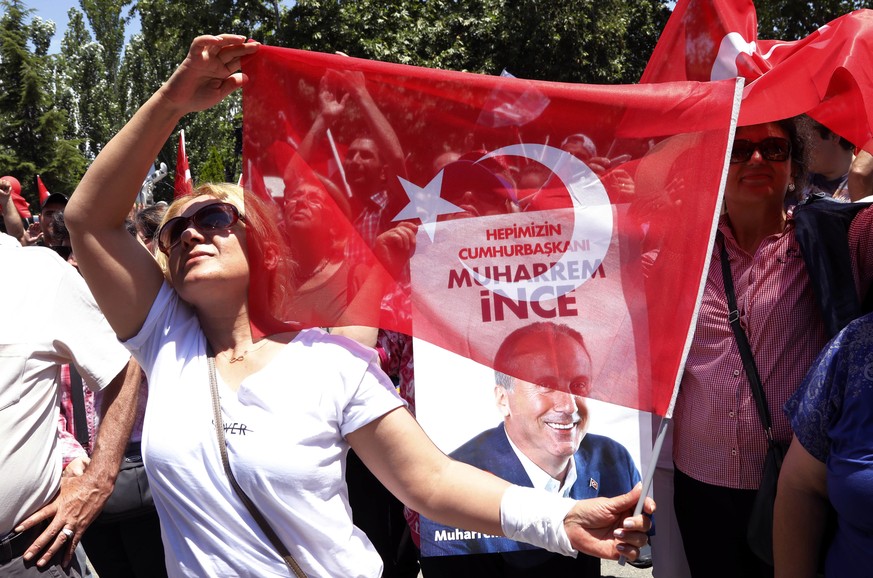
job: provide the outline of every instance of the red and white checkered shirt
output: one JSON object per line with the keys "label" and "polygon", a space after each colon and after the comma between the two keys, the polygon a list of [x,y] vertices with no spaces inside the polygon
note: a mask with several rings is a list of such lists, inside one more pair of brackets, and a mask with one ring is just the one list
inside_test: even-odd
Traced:
{"label": "red and white checkered shirt", "polygon": [[[759,485],[767,446],[765,436],[734,336],[730,327],[718,246],[714,248],[694,337],[674,412],[674,462],[682,472],[704,483],[738,489],[756,489]],[[719,222],[730,261],[742,326],[747,334],[764,389],[776,438],[787,443],[793,435],[781,408],[797,387],[827,340],[825,329],[795,234],[793,220],[789,217],[784,233],[766,238],[753,256],[738,247],[725,217]],[[849,247],[857,286],[865,294],[873,274],[873,210],[865,209],[856,216],[849,230]]]}
{"label": "red and white checkered shirt", "polygon": [[355,227],[369,246],[373,246],[378,235],[383,232],[386,216],[383,214],[386,209],[388,202],[388,195],[387,191],[378,191],[369,198],[365,207],[363,208],[355,222]]}

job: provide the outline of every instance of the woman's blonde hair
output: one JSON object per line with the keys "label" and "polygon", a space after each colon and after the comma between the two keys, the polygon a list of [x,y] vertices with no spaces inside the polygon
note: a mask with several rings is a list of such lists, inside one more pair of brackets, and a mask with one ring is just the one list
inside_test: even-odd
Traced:
{"label": "woman's blonde hair", "polygon": [[[250,265],[249,296],[249,309],[252,325],[267,335],[293,329],[286,320],[285,311],[289,309],[294,266],[289,250],[278,227],[278,213],[274,205],[261,199],[254,193],[232,183],[203,183],[195,188],[191,194],[180,196],[171,203],[163,217],[161,227],[171,219],[180,215],[185,205],[193,198],[205,196],[234,205],[239,210],[241,218],[245,225],[248,260]],[[156,250],[156,257],[167,279],[170,280],[167,256]]]}

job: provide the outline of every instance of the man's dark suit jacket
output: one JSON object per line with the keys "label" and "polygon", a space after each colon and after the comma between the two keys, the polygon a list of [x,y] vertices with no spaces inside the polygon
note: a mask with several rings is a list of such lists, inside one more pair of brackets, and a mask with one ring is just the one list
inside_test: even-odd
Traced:
{"label": "man's dark suit jacket", "polygon": [[[575,559],[556,554],[502,537],[492,537],[442,525],[422,517],[421,522],[422,570],[425,578],[460,578],[464,576],[489,577],[544,576],[544,572],[567,571],[578,577],[600,576],[600,561],[580,553]],[[610,497],[629,492],[641,478],[629,453],[621,444],[607,437],[587,433],[574,457],[578,477],[570,492],[570,498],[581,499],[603,496]],[[478,435],[450,454],[453,458],[490,472],[516,485],[532,487],[532,483],[508,441],[503,424]]]}

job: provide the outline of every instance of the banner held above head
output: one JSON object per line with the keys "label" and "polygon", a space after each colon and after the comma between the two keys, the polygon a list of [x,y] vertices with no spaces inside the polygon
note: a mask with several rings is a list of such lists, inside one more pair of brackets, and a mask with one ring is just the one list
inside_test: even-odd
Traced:
{"label": "banner held above head", "polygon": [[759,124],[805,113],[857,146],[866,146],[873,136],[873,42],[873,10],[858,10],[835,19],[799,41],[759,40],[755,8],[752,0],[679,0],[641,78],[642,84],[685,80],[708,81],[743,76],[746,80],[739,125]]}
{"label": "banner held above head", "polygon": [[[681,364],[720,201],[720,189],[739,95],[736,81],[637,86],[589,86],[542,82],[427,69],[265,46],[242,66],[249,79],[243,91],[245,186],[274,207],[288,256],[297,265],[292,281],[280,285],[288,294],[288,308],[276,315],[311,326],[368,325],[409,333],[492,367],[497,346],[512,331],[539,320],[567,324],[584,336],[592,357],[592,397],[666,415]],[[519,365],[515,378],[537,381]]]}

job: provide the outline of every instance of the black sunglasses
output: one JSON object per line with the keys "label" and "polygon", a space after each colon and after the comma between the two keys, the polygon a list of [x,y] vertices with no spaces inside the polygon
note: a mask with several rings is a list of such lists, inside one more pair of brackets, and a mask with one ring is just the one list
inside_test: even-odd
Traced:
{"label": "black sunglasses", "polygon": [[786,161],[790,157],[791,147],[790,142],[786,139],[778,137],[768,137],[759,142],[755,142],[743,139],[735,140],[731,151],[730,162],[732,164],[747,162],[752,156],[755,150],[759,151],[763,159],[774,162],[781,162]]}
{"label": "black sunglasses", "polygon": [[202,232],[208,232],[229,229],[239,221],[245,222],[245,218],[240,213],[236,206],[223,202],[208,205],[200,209],[189,217],[175,217],[166,222],[160,230],[157,237],[159,249],[165,254],[169,254],[173,247],[181,241],[182,234],[192,224]]}

